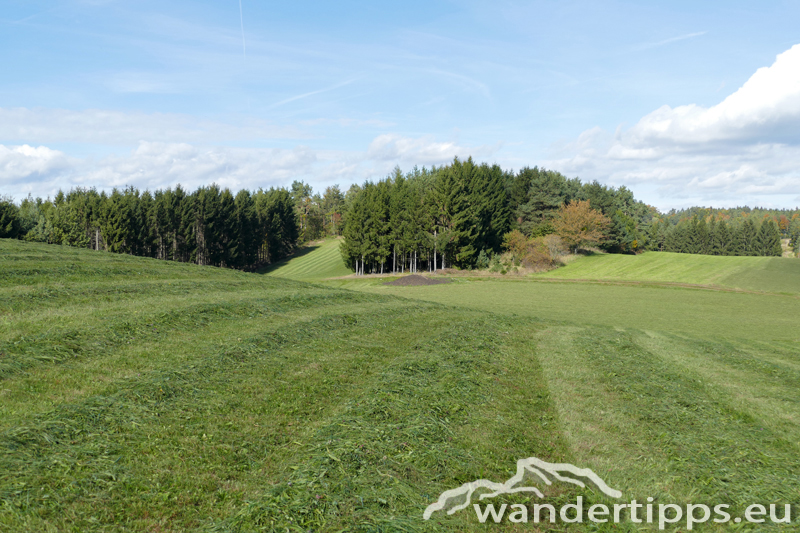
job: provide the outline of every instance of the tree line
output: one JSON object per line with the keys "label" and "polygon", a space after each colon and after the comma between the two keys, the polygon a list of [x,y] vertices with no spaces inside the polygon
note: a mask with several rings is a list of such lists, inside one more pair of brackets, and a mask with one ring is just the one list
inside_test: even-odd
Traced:
{"label": "tree line", "polygon": [[91,189],[74,189],[65,194],[60,190],[53,200],[28,197],[18,206],[8,200],[0,201],[0,237],[20,238],[28,241],[67,245],[161,259],[242,269],[253,269],[290,255],[296,246],[300,232],[296,199],[285,189],[259,190],[253,193],[243,189],[234,196],[230,190],[211,185],[189,193],[180,186],[152,192],[139,190],[134,187],[115,189],[109,194]]}
{"label": "tree line", "polygon": [[[782,256],[781,233],[778,223],[769,216],[762,217],[760,221],[754,215],[731,220],[711,215],[708,220],[695,214],[691,219],[678,221],[674,226],[668,218],[652,222],[650,229],[650,238],[648,248],[656,251],[729,256]],[[794,228],[788,225],[786,229],[795,231],[795,235],[800,235],[800,219],[795,218],[796,222]],[[793,245],[797,248],[797,238],[793,238]]]}
{"label": "tree line", "polygon": [[[302,243],[328,236],[344,235],[341,251],[345,264],[357,274],[483,267],[506,248],[504,241],[542,248],[546,236],[571,234],[563,225],[566,207],[582,205],[584,221],[593,219],[590,210],[602,216],[602,230],[591,243],[610,253],[638,253],[646,250],[725,255],[780,255],[780,238],[789,238],[795,253],[800,252],[800,212],[757,208],[716,209],[697,207],[664,213],[636,199],[625,186],[617,188],[565,176],[555,171],[528,166],[516,172],[457,158],[449,165],[402,172],[398,167],[385,179],[352,186],[345,193],[335,184],[316,194],[310,185],[295,180],[289,188],[232,192],[212,184],[190,193],[178,186],[153,192],[129,187],[107,193],[85,188],[58,193],[53,200],[28,197],[19,204],[0,197],[0,236],[208,265],[253,269],[287,257]],[[574,251],[578,242],[564,242]],[[556,246],[556,241],[547,239],[547,246]]]}
{"label": "tree line", "polygon": [[527,167],[517,172],[503,170],[498,165],[478,164],[470,158],[464,161],[456,158],[450,165],[428,169],[415,169],[404,175],[398,167],[389,177],[377,182],[368,182],[347,192],[352,195],[345,212],[344,242],[341,246],[342,257],[349,268],[360,274],[427,270],[433,271],[450,266],[472,268],[486,263],[487,257],[501,252],[505,235],[513,229],[530,238],[556,233],[554,223],[560,208],[568,203],[584,201],[609,220],[600,247],[610,252],[631,254],[645,249],[646,227],[658,211],[634,199],[630,189],[604,186],[596,182],[583,184],[578,178],[569,179],[557,172]]}

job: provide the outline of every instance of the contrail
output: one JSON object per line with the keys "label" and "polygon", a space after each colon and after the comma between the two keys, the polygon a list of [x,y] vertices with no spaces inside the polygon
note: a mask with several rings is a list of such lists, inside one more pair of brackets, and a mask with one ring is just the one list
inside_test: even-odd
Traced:
{"label": "contrail", "polygon": [[243,47],[243,54],[246,59],[246,45],[244,32],[243,21],[242,3],[241,0],[239,0],[240,14],[240,20],[242,37]]}

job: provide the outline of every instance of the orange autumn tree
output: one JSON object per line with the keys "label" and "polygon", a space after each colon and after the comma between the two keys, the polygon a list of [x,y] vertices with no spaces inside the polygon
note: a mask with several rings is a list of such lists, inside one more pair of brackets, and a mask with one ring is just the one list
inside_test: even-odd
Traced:
{"label": "orange autumn tree", "polygon": [[606,231],[611,221],[601,213],[591,208],[590,203],[587,199],[586,201],[575,201],[561,206],[553,221],[553,225],[556,233],[570,248],[573,253],[581,246],[589,244],[599,244],[605,239]]}

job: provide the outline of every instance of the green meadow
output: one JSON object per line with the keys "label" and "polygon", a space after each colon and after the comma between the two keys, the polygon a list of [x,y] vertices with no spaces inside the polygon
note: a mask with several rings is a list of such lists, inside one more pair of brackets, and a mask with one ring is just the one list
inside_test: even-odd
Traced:
{"label": "green meadow", "polygon": [[657,282],[707,285],[753,291],[800,293],[800,269],[799,262],[777,257],[730,257],[659,252],[647,252],[638,255],[598,254],[587,256],[554,271],[536,274],[536,278],[627,281],[634,282]]}
{"label": "green meadow", "polygon": [[[713,264],[671,254],[585,257],[559,270],[530,278],[458,278],[446,285],[389,288],[373,277],[328,280],[347,274],[338,256],[337,241],[328,241],[262,275],[0,239],[0,531],[539,531],[638,531],[644,524],[479,524],[472,509],[422,520],[422,512],[443,491],[480,478],[503,482],[514,474],[516,460],[530,456],[590,468],[628,500],[653,497],[657,503],[727,503],[736,517],[751,503],[800,503],[800,335],[797,260],[731,258]],[[543,488],[548,502],[565,504],[581,494],[587,502],[615,503],[598,492],[557,483]],[[696,524],[698,530],[800,530],[796,524]],[[530,497],[513,494],[495,503],[529,502]],[[666,528],[685,532],[684,522]]]}
{"label": "green meadow", "polygon": [[283,278],[305,281],[316,281],[330,278],[347,276],[352,273],[342,262],[339,249],[342,239],[336,238],[321,241],[308,245],[300,250],[295,256],[277,263],[263,270],[267,274],[278,275]]}

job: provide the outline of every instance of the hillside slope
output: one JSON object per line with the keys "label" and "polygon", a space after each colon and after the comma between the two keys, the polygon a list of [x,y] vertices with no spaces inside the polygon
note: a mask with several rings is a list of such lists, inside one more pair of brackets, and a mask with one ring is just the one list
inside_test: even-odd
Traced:
{"label": "hillside slope", "polygon": [[758,291],[800,293],[800,261],[795,259],[772,257],[727,257],[659,252],[647,252],[639,255],[600,254],[582,257],[559,269],[535,275],[534,278],[636,281],[648,281],[710,285]]}
{"label": "hillside slope", "polygon": [[305,281],[315,281],[328,278],[345,276],[352,273],[343,263],[339,250],[341,239],[328,239],[317,245],[309,246],[300,250],[297,254],[264,270],[263,273],[272,276]]}

